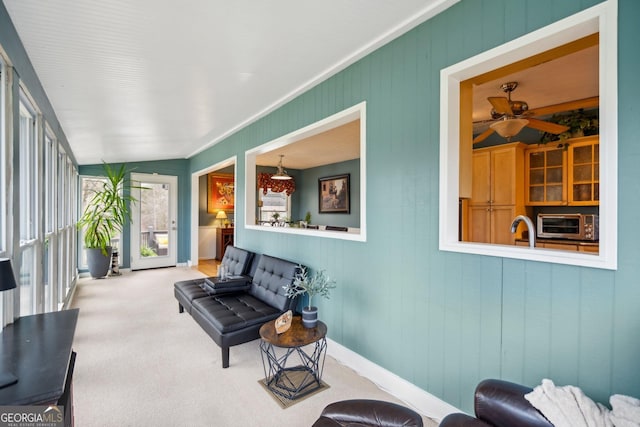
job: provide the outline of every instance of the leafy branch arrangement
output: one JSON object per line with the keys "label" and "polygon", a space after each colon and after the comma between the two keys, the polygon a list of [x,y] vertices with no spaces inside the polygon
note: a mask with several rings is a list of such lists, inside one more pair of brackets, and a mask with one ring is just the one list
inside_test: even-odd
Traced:
{"label": "leafy branch arrangement", "polygon": [[547,121],[569,127],[568,130],[558,135],[546,132],[541,132],[541,143],[545,143],[553,141],[564,141],[567,139],[579,136],[585,136],[598,134],[599,130],[599,121],[597,113],[591,112],[586,112],[581,109],[560,115],[554,115]]}
{"label": "leafy branch arrangement", "polygon": [[295,277],[293,282],[286,286],[283,286],[286,292],[287,297],[292,298],[306,293],[308,296],[308,308],[312,307],[312,299],[316,294],[329,300],[330,290],[335,288],[335,281],[329,278],[323,270],[316,271],[314,275],[311,278],[307,267],[300,265],[298,267],[299,270]]}

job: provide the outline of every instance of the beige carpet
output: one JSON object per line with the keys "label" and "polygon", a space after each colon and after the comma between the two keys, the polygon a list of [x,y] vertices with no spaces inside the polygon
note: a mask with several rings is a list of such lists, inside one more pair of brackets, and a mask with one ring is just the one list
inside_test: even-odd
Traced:
{"label": "beige carpet", "polygon": [[[121,276],[101,280],[83,279],[79,281],[72,307],[81,309],[74,341],[74,349],[78,353],[74,378],[74,401],[76,425],[80,427],[103,426],[260,426],[311,426],[326,405],[335,401],[354,398],[380,399],[402,403],[327,355],[323,378],[331,387],[286,409],[282,408],[258,383],[264,374],[257,341],[230,348],[230,368],[222,370],[220,349],[187,313],[178,314],[177,303],[173,295],[173,282],[203,276],[197,270],[185,268],[170,268],[125,273]],[[425,426],[436,426],[435,422],[425,418]]]}

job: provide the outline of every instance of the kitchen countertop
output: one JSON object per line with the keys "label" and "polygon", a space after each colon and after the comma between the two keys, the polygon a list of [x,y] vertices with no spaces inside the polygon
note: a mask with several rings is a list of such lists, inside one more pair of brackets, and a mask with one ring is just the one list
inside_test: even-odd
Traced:
{"label": "kitchen countertop", "polygon": [[[565,239],[557,239],[541,238],[537,238],[536,241],[538,243],[546,243],[569,244],[573,244],[581,246],[599,246],[599,241],[588,241]],[[515,240],[518,242],[524,242],[528,243],[530,239],[526,238],[520,238]]]}

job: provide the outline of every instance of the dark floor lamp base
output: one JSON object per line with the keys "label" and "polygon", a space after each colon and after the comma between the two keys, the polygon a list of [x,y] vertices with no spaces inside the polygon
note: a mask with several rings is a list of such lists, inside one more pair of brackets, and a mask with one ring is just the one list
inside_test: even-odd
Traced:
{"label": "dark floor lamp base", "polygon": [[0,389],[11,385],[17,383],[18,379],[16,376],[8,372],[0,372]]}

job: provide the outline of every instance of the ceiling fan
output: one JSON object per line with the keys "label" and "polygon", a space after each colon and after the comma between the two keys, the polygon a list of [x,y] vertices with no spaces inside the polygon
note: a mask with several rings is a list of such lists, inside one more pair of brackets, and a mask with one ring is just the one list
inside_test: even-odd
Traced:
{"label": "ceiling fan", "polygon": [[490,125],[488,129],[474,138],[473,143],[478,143],[484,140],[495,132],[508,139],[518,134],[525,126],[545,132],[559,134],[569,129],[569,127],[537,119],[531,116],[538,115],[528,108],[528,104],[524,101],[512,100],[511,93],[518,87],[518,82],[506,82],[499,87],[508,95],[505,97],[489,97],[487,98],[493,107],[491,114],[492,120],[497,120]]}

